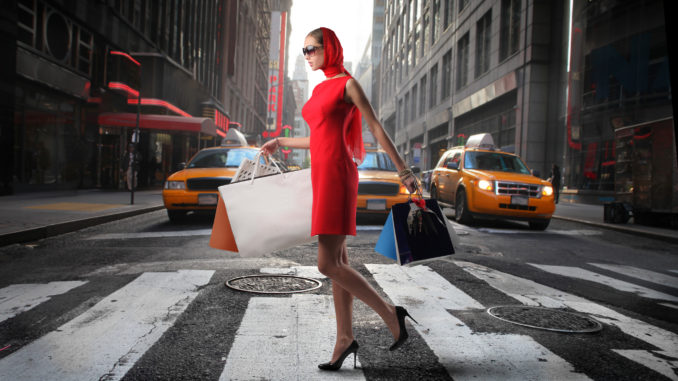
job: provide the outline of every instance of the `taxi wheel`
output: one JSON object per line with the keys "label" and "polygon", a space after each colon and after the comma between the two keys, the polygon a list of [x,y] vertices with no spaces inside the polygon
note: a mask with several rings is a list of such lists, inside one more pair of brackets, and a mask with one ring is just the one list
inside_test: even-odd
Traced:
{"label": "taxi wheel", "polygon": [[180,222],[184,219],[186,215],[186,211],[180,210],[167,210],[167,212],[169,219],[172,223],[176,223]]}
{"label": "taxi wheel", "polygon": [[472,221],[472,217],[467,207],[467,201],[465,193],[463,189],[458,190],[455,205],[455,217],[456,221],[460,223],[467,224]]}
{"label": "taxi wheel", "polygon": [[529,228],[532,230],[545,230],[548,226],[550,222],[550,218],[546,220],[539,220],[529,221]]}

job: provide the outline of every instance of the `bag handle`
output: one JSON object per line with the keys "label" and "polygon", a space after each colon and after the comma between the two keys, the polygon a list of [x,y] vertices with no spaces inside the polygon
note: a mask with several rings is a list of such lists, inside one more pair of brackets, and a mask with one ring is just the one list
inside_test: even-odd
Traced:
{"label": "bag handle", "polygon": [[[252,172],[252,176],[250,180],[250,184],[253,184],[254,181],[256,176],[257,171],[259,167],[259,161],[263,153],[263,151],[259,151],[256,155],[254,159],[254,169]],[[280,168],[275,162],[273,159],[272,155],[268,154],[266,157],[268,157],[269,162],[272,163],[279,172],[284,175],[283,171]]]}

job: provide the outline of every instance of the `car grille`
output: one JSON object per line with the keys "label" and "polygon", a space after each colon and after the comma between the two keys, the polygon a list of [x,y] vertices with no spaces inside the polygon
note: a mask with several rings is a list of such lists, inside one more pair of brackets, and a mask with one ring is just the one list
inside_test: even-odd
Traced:
{"label": "car grille", "polygon": [[506,204],[500,203],[499,206],[500,208],[516,210],[535,211],[536,211],[536,207],[534,206],[526,206],[522,205]]}
{"label": "car grille", "polygon": [[231,183],[231,178],[215,177],[216,178],[206,177],[204,178],[193,178],[187,180],[187,188],[190,190],[209,190],[216,191],[219,186],[225,185]]}
{"label": "car grille", "polygon": [[400,187],[398,184],[383,182],[360,182],[358,186],[358,194],[367,195],[374,195],[393,196],[398,194]]}
{"label": "car grille", "polygon": [[534,198],[540,198],[541,194],[541,186],[536,184],[517,183],[511,182],[500,181],[496,181],[496,194],[501,195],[507,195],[511,196],[516,195],[526,196]]}

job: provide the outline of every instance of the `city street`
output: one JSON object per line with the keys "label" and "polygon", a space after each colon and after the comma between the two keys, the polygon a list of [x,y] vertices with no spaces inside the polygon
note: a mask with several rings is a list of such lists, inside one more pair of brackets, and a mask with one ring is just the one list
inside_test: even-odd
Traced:
{"label": "city street", "polygon": [[[350,355],[339,373],[320,372],[316,365],[330,360],[335,328],[330,282],[316,271],[316,243],[303,245],[261,258],[243,258],[208,247],[212,215],[192,215],[182,224],[170,224],[164,209],[37,241],[0,247],[0,380],[178,380],[309,380],[348,379],[389,380],[586,380],[678,380],[678,244],[554,218],[546,231],[531,231],[525,223],[505,222],[464,225],[453,223],[461,241],[456,255],[402,267],[373,251],[384,221],[361,218],[357,237],[348,237],[350,263],[378,290],[395,304],[405,306],[419,324],[407,324],[411,339],[397,352],[387,351],[393,339],[377,315],[359,301],[354,302],[355,337],[360,345],[357,370]],[[566,333],[526,327],[495,318],[486,311],[493,306],[536,306],[584,314],[603,324],[599,333]],[[321,280],[323,286],[310,292],[278,295],[241,292],[224,286],[224,282],[236,277],[263,273],[297,275]]]}

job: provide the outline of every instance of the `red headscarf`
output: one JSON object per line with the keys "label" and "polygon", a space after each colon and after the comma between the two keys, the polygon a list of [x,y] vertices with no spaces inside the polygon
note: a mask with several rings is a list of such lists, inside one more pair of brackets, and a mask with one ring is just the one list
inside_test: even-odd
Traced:
{"label": "red headscarf", "polygon": [[[323,34],[324,62],[320,69],[322,69],[327,79],[343,73],[351,77],[350,73],[343,67],[343,49],[336,35],[332,30],[322,27]],[[358,164],[362,163],[365,157],[365,151],[362,136],[362,116],[355,104],[351,109],[346,121],[348,125],[345,129],[346,133],[345,140],[350,153]]]}

